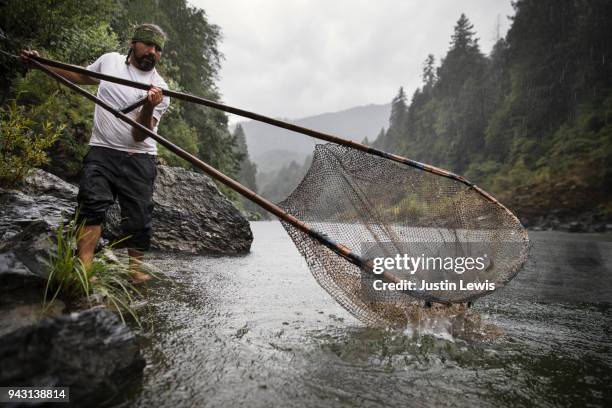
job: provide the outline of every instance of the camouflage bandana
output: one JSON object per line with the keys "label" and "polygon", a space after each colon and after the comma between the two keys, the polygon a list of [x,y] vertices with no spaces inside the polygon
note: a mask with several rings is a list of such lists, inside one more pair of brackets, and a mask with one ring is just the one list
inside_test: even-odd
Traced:
{"label": "camouflage bandana", "polygon": [[142,25],[135,28],[134,33],[131,40],[134,41],[149,42],[154,44],[158,46],[163,50],[164,46],[166,40],[164,35],[153,29],[151,27]]}

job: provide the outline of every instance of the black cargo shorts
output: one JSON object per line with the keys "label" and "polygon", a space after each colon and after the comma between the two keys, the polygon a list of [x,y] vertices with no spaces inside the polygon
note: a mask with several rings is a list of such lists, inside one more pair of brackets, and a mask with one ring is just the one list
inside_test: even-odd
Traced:
{"label": "black cargo shorts", "polygon": [[118,197],[121,213],[121,225],[125,239],[119,246],[145,251],[149,250],[152,233],[153,189],[157,173],[156,164],[156,156],[140,153],[131,153],[104,147],[92,146],[84,158],[77,199],[78,205],[78,221],[83,222],[87,225],[99,225],[104,222],[107,211]]}

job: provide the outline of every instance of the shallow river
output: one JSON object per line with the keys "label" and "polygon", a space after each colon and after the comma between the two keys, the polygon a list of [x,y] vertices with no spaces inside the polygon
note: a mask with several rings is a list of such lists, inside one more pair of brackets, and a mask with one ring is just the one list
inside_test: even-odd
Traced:
{"label": "shallow river", "polygon": [[159,255],[151,262],[162,270],[170,280],[156,283],[148,292],[151,309],[144,339],[144,353],[148,364],[142,381],[134,385],[119,405],[140,407],[237,406],[277,406],[288,407],[339,406],[405,407],[600,406],[612,406],[612,235],[530,232],[532,248],[527,266],[506,288],[476,302],[474,308],[486,322],[497,326],[505,334],[494,340],[446,339],[423,334],[367,328],[346,312],[317,284],[279,222],[252,222],[254,238],[251,254],[243,257],[182,257]]}

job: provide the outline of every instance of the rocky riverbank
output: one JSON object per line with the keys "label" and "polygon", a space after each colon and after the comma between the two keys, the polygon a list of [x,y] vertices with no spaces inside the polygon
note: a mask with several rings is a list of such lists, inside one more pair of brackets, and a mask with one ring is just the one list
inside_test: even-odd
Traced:
{"label": "rocky riverbank", "polygon": [[[39,169],[28,178],[20,190],[0,190],[0,361],[0,386],[71,386],[71,401],[98,404],[109,399],[128,383],[141,374],[145,365],[136,333],[122,323],[115,314],[102,307],[68,313],[62,301],[56,301],[42,314],[42,299],[47,273],[45,265],[47,254],[55,245],[52,239],[59,224],[73,217],[76,204],[77,187]],[[248,222],[207,176],[177,168],[159,166],[159,172],[156,180],[153,249],[194,254],[236,255],[248,252],[252,241],[252,233]],[[112,240],[119,236],[119,209],[114,207],[110,212],[105,230],[105,239]]]}
{"label": "rocky riverbank", "polygon": [[610,204],[597,207],[596,203],[610,203],[609,193],[595,189],[591,185],[571,178],[553,183],[542,182],[520,187],[515,190],[499,193],[498,198],[511,209],[528,229],[539,231],[554,230],[570,232],[612,232],[612,217],[606,208],[610,208]]}
{"label": "rocky riverbank", "polygon": [[574,213],[567,213],[562,210],[554,210],[547,214],[539,216],[535,216],[528,218],[521,218],[521,222],[530,230],[537,231],[562,231],[576,233],[612,233],[612,220],[606,217],[598,211],[590,211]]}

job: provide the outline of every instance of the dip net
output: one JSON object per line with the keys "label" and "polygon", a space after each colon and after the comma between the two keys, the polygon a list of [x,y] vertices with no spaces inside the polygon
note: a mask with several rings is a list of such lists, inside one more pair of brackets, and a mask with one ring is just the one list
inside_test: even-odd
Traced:
{"label": "dip net", "polygon": [[[283,225],[307,263],[315,279],[329,294],[355,317],[370,325],[405,325],[411,313],[425,303],[438,302],[446,304],[468,302],[501,288],[517,274],[527,258],[529,242],[526,230],[512,213],[485,192],[453,175],[447,176],[336,144],[318,144],[316,148],[311,166],[301,183],[279,206],[328,238],[349,248],[364,259],[389,258],[404,260],[403,255],[422,259],[420,267],[404,262],[381,266],[406,284],[412,282],[412,289],[394,290],[381,290],[381,277],[343,258],[291,224],[283,221]],[[426,288],[433,283],[441,284],[437,289]]]}
{"label": "dip net", "polygon": [[[31,57],[30,62],[47,74],[149,136],[199,169],[258,204],[278,217],[308,264],[317,282],[337,301],[352,314],[367,324],[404,326],[423,305],[438,303],[448,305],[468,302],[501,288],[517,274],[527,258],[529,240],[526,231],[512,213],[487,193],[459,176],[434,167],[376,150],[371,147],[188,94],[164,89],[165,95],[222,110],[328,141],[333,144],[317,145],[311,167],[295,191],[279,205],[274,204],[127,116],[125,112],[141,105],[145,98],[120,111],[45,66],[46,64],[100,79],[147,90],[150,85],[98,73],[40,57]],[[395,257],[397,263],[386,264]],[[408,265],[408,255],[413,263]]]}

